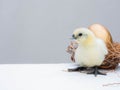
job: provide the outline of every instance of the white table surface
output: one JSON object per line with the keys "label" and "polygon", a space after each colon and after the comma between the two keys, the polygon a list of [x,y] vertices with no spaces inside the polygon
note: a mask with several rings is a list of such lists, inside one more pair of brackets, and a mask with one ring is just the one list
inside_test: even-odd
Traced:
{"label": "white table surface", "polygon": [[[116,71],[107,71],[107,76],[103,76],[99,75],[96,77],[93,75],[87,75],[86,73],[74,72],[67,72],[65,71],[66,69],[75,67],[75,65],[71,64],[0,64],[0,90],[120,90],[120,84],[114,84],[112,83],[120,83],[120,71],[119,67]],[[114,85],[109,85],[107,84],[112,84]],[[109,86],[103,86],[106,85],[107,85]]]}

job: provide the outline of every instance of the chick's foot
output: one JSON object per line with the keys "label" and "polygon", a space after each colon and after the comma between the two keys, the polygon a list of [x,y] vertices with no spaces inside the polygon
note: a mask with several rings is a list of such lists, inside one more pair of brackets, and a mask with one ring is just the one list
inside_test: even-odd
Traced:
{"label": "chick's foot", "polygon": [[84,67],[76,67],[78,68],[68,69],[68,72],[72,72],[81,71],[83,71],[87,69]]}
{"label": "chick's foot", "polygon": [[95,66],[94,69],[95,70],[86,74],[94,74],[96,78],[97,75],[106,75],[106,74],[99,71],[97,66]]}

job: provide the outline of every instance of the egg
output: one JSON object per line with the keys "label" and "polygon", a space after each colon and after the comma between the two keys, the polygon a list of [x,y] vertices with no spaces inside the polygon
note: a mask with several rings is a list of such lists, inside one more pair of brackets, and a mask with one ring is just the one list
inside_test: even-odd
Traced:
{"label": "egg", "polygon": [[107,47],[111,46],[109,45],[113,43],[112,37],[110,33],[107,28],[100,24],[93,24],[88,27],[88,28],[94,33],[96,37],[100,38],[105,42]]}

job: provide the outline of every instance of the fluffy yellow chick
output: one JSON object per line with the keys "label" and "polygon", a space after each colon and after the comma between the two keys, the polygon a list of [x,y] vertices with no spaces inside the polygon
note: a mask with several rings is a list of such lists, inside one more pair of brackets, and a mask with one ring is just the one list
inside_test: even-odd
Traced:
{"label": "fluffy yellow chick", "polygon": [[[80,28],[76,29],[73,33],[73,38],[76,39],[77,43],[78,43],[78,47],[75,52],[75,62],[81,66],[78,68],[82,70],[84,67],[94,67],[94,71],[93,71],[88,74],[95,74],[96,77],[98,75],[96,74],[104,75],[104,74],[98,71],[97,67],[101,65],[104,59],[106,54],[108,53],[107,48],[103,40],[99,39],[100,38],[95,37],[94,33],[92,32],[87,28]],[[71,70],[73,69],[68,69]]]}

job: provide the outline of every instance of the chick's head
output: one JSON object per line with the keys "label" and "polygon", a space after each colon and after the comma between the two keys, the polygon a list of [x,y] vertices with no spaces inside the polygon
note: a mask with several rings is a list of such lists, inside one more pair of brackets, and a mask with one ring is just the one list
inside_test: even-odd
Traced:
{"label": "chick's head", "polygon": [[76,29],[73,33],[72,37],[76,40],[78,44],[82,44],[87,45],[88,43],[88,45],[93,43],[94,39],[95,39],[95,35],[92,33],[94,32],[92,32],[87,28],[80,28]]}

